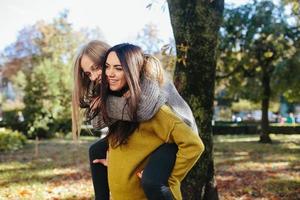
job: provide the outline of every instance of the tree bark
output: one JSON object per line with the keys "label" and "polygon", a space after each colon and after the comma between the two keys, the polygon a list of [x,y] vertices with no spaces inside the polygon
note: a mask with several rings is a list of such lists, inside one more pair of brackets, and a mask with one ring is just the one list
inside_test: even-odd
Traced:
{"label": "tree bark", "polygon": [[262,112],[261,125],[260,138],[260,142],[263,143],[271,143],[272,141],[269,135],[269,121],[268,117],[269,103],[271,93],[270,80],[270,75],[266,72],[263,70],[262,78],[263,92],[263,96],[261,104]]}
{"label": "tree bark", "polygon": [[192,108],[198,125],[201,138],[205,146],[205,150],[200,159],[182,183],[182,190],[183,198],[189,200],[194,200],[207,199],[212,200],[219,199],[214,176],[213,148],[212,125],[214,93],[214,89],[216,65],[216,53],[218,38],[218,33],[222,19],[222,15],[224,7],[224,0],[194,0],[190,1],[180,0],[168,0],[171,22],[175,38],[177,55],[177,60],[174,79],[176,85],[179,91]]}

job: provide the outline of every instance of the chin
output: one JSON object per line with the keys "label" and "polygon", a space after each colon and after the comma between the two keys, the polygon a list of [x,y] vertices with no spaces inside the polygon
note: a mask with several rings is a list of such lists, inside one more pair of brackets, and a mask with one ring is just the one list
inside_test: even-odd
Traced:
{"label": "chin", "polygon": [[117,89],[115,88],[110,88],[111,91],[117,91]]}
{"label": "chin", "polygon": [[110,87],[110,90],[113,91],[119,91],[121,89],[118,87]]}

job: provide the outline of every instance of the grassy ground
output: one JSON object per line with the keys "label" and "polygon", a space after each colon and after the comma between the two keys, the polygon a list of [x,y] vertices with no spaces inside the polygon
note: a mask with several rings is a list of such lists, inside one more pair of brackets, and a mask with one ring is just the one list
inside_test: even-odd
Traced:
{"label": "grassy ground", "polygon": [[37,156],[36,146],[34,141],[30,141],[28,145],[22,150],[12,153],[1,154],[0,159],[0,199],[20,199],[29,200],[50,199],[54,200],[59,199],[67,200],[76,199],[91,199],[93,192],[88,163],[88,146],[95,138],[84,138],[79,143],[75,143],[70,140],[63,140],[59,139],[40,141]]}
{"label": "grassy ground", "polygon": [[274,144],[257,144],[258,136],[217,136],[215,139],[215,161],[218,186],[222,199],[241,199],[245,200],[252,199],[268,199],[275,200],[280,199],[293,200],[300,199],[300,135],[271,135]]}
{"label": "grassy ground", "polygon": [[[274,199],[300,199],[300,135],[272,135],[275,144],[257,144],[258,136],[217,136],[215,139],[215,159],[217,179],[218,186],[221,199]],[[89,144],[96,138],[86,137],[76,144],[69,140],[56,139],[52,140],[40,141],[38,151],[33,140],[23,149],[12,153],[0,153],[0,199],[20,199],[29,200],[49,199],[54,200],[61,199],[65,200],[78,199],[93,199],[93,192],[88,163],[87,152]]]}

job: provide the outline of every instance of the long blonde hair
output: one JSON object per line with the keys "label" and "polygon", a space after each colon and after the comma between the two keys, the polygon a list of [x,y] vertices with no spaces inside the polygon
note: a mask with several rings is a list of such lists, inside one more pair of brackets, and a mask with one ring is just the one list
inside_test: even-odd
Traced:
{"label": "long blonde hair", "polygon": [[144,64],[142,70],[142,72],[145,76],[154,81],[157,81],[161,87],[162,83],[163,85],[164,79],[164,75],[165,77],[164,70],[159,59],[152,55],[148,54],[144,54]]}
{"label": "long blonde hair", "polygon": [[102,65],[103,60],[106,53],[110,47],[106,42],[96,40],[92,40],[82,47],[75,58],[74,65],[73,73],[74,81],[72,95],[72,129],[73,139],[79,138],[82,121],[82,115],[80,111],[81,104],[87,97],[89,87],[92,82],[90,81],[89,77],[84,74],[81,65],[81,60],[84,55],[88,56],[94,63],[98,65]]}

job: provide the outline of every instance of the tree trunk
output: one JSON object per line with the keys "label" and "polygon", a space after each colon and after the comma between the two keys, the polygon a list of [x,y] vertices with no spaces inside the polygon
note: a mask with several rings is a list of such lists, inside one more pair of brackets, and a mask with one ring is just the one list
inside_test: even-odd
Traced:
{"label": "tree trunk", "polygon": [[179,91],[192,108],[194,114],[198,125],[201,138],[205,146],[205,150],[199,161],[191,171],[182,184],[182,190],[183,198],[189,200],[194,200],[207,199],[211,200],[218,199],[218,195],[214,175],[213,149],[212,124],[214,94],[214,90],[216,63],[216,53],[219,27],[222,20],[222,15],[224,7],[224,0],[211,0],[207,1],[201,0],[194,0],[190,1],[180,0],[168,0],[171,22],[176,42],[177,60],[174,79],[177,87]]}
{"label": "tree trunk", "polygon": [[263,143],[271,143],[272,141],[269,135],[269,122],[268,115],[269,105],[269,101],[271,93],[270,82],[270,77],[268,73],[263,70],[262,80],[263,88],[263,95],[261,107],[262,111],[261,125],[260,138],[260,142]]}

